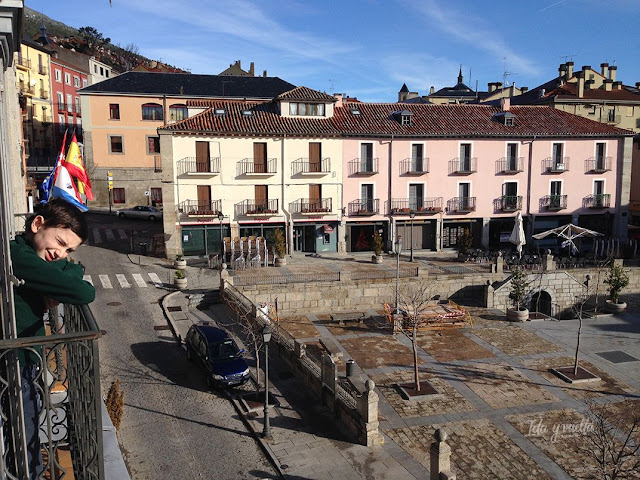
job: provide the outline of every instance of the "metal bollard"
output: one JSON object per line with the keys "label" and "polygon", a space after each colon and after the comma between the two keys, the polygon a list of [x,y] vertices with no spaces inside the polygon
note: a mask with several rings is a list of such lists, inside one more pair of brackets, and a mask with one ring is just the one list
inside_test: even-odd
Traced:
{"label": "metal bollard", "polygon": [[353,359],[350,359],[346,361],[346,375],[347,377],[351,377],[352,376],[354,371],[354,367],[355,363]]}

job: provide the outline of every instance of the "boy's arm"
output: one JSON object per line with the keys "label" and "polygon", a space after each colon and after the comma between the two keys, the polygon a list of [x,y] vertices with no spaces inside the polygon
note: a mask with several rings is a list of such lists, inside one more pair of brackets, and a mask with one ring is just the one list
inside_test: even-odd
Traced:
{"label": "boy's arm", "polygon": [[43,295],[54,299],[62,303],[73,304],[84,304],[91,303],[95,298],[95,289],[91,284],[83,280],[83,268],[64,260],[53,262],[47,262],[39,257],[31,248],[25,245],[12,245],[12,256],[13,272],[16,277],[25,281],[24,287],[39,292]]}

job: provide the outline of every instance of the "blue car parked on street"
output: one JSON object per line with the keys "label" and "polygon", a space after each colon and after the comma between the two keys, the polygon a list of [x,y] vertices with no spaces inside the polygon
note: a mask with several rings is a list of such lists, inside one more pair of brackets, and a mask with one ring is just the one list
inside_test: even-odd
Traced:
{"label": "blue car parked on street", "polygon": [[250,377],[249,368],[243,357],[244,350],[239,348],[227,332],[207,322],[191,325],[185,340],[187,358],[191,361],[195,361],[203,366],[207,373],[207,383],[210,387],[239,385],[247,381]]}

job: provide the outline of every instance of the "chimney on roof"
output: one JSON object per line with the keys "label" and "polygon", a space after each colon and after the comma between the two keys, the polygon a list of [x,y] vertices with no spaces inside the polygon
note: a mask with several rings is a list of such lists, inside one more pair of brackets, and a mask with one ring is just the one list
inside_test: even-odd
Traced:
{"label": "chimney on roof", "polygon": [[335,107],[340,107],[342,106],[343,98],[343,94],[341,93],[336,93],[335,92],[334,97],[336,100]]}
{"label": "chimney on roof", "polygon": [[237,60],[235,64],[238,68],[241,68],[241,60]]}
{"label": "chimney on roof", "polygon": [[494,92],[496,88],[495,83],[496,82],[489,82],[488,85],[488,93],[490,93]]}
{"label": "chimney on roof", "polygon": [[508,97],[504,97],[500,99],[500,106],[502,111],[506,112],[510,110],[510,98]]}
{"label": "chimney on roof", "polygon": [[263,72],[263,77],[265,77],[266,79],[267,75],[267,71],[266,68]]}
{"label": "chimney on roof", "polygon": [[601,75],[606,78],[608,78],[608,74],[609,64],[605,62],[606,63],[601,63]]}
{"label": "chimney on roof", "polygon": [[616,80],[617,66],[613,65],[614,66],[609,67],[609,78],[613,81],[615,82]]}
{"label": "chimney on roof", "polygon": [[578,80],[578,85],[577,94],[578,98],[583,98],[584,96],[584,71],[580,71],[575,73]]}
{"label": "chimney on roof", "polygon": [[434,86],[431,86],[429,91],[429,95],[433,95],[435,92]]}
{"label": "chimney on roof", "polygon": [[609,79],[608,78],[603,81],[604,89],[606,91],[611,91],[612,89],[612,84],[613,82]]}
{"label": "chimney on roof", "polygon": [[559,68],[558,69],[560,78],[565,78],[566,80],[567,70],[567,65],[565,64],[560,64]]}
{"label": "chimney on roof", "polygon": [[572,61],[568,62],[566,62],[567,71],[566,76],[567,74],[567,79],[571,78],[573,76],[573,72],[574,62]]}
{"label": "chimney on roof", "polygon": [[635,85],[637,89],[640,89],[640,82],[636,82]]}
{"label": "chimney on roof", "polygon": [[617,81],[613,82],[613,86],[612,84],[614,90],[621,90],[622,88],[622,81]]}
{"label": "chimney on roof", "polygon": [[527,93],[526,92],[530,89],[527,87],[521,87],[520,92],[521,90],[521,94]]}
{"label": "chimney on roof", "polygon": [[255,73],[254,62],[252,62],[251,61],[249,70],[248,72],[250,76],[255,76]]}
{"label": "chimney on roof", "polygon": [[587,71],[591,70],[591,66],[589,65],[585,65],[583,66],[582,67],[582,72],[584,73],[584,77],[586,80],[587,76]]}
{"label": "chimney on roof", "polygon": [[501,90],[502,88],[502,84],[503,86],[502,82],[495,82],[496,88],[496,90]]}
{"label": "chimney on roof", "polygon": [[514,82],[509,88],[510,88],[509,95],[509,97],[513,97],[517,95],[516,90],[516,86]]}

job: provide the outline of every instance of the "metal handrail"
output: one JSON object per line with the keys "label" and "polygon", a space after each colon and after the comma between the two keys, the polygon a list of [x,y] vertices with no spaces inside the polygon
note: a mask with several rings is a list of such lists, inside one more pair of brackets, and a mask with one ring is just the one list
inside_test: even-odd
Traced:
{"label": "metal handrail", "polygon": [[378,158],[356,158],[348,162],[349,171],[349,175],[370,175],[377,174],[379,170],[378,165],[379,161]]}
{"label": "metal handrail", "polygon": [[400,173],[407,175],[421,175],[429,172],[429,158],[425,157],[412,157],[410,158],[406,158],[400,161]]}
{"label": "metal handrail", "polygon": [[497,171],[501,173],[515,173],[522,172],[524,163],[524,157],[501,157],[497,162]]}
{"label": "metal handrail", "polygon": [[562,173],[569,170],[570,157],[548,157],[543,160],[543,171],[551,173]]}
{"label": "metal handrail", "polygon": [[477,157],[467,157],[461,158],[457,157],[449,161],[449,174],[469,174],[477,172]]}
{"label": "metal handrail", "polygon": [[330,157],[325,158],[317,161],[312,161],[308,158],[298,158],[292,162],[292,175],[300,174],[313,173],[330,173]]}
{"label": "metal handrail", "polygon": [[348,215],[371,215],[379,213],[379,199],[366,199],[364,200],[356,200],[349,202],[348,207]]}
{"label": "metal handrail", "polygon": [[253,158],[245,158],[238,162],[237,169],[238,167],[238,175],[251,174],[275,174],[277,171],[277,158],[270,158],[266,159],[266,163],[261,161],[256,163]]}
{"label": "metal handrail", "polygon": [[542,198],[542,206],[550,210],[559,210],[567,208],[567,195],[548,195],[543,197]]}
{"label": "metal handrail", "polygon": [[476,207],[476,197],[454,197],[448,201],[448,210],[455,212],[468,212],[475,211]]}
{"label": "metal handrail", "polygon": [[291,204],[293,213],[328,213],[332,211],[332,198],[324,198],[314,199],[304,198],[297,201]]}
{"label": "metal handrail", "polygon": [[612,170],[612,156],[607,156],[599,157],[591,157],[586,160],[586,172],[600,173]]}
{"label": "metal handrail", "polygon": [[428,197],[426,198],[418,198],[413,200],[409,198],[399,199],[392,199],[390,205],[390,214],[403,214],[407,215],[413,212],[417,215],[430,214],[437,213],[442,211],[442,205],[443,197]]}
{"label": "metal handrail", "polygon": [[177,161],[177,165],[178,175],[193,173],[220,173],[220,157],[211,157],[207,160],[202,161],[198,161],[196,157],[186,157]]}
{"label": "metal handrail", "polygon": [[217,216],[221,209],[221,200],[212,200],[208,202],[204,202],[199,200],[185,200],[178,205],[178,212],[185,215],[202,216]]}

